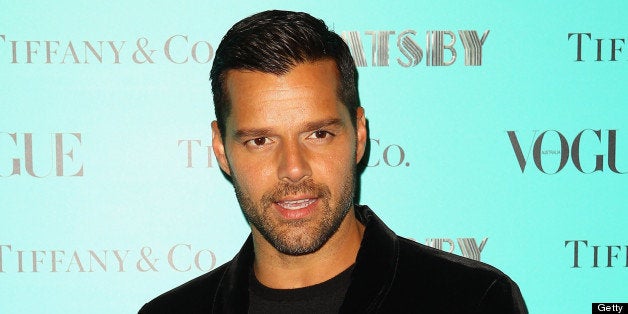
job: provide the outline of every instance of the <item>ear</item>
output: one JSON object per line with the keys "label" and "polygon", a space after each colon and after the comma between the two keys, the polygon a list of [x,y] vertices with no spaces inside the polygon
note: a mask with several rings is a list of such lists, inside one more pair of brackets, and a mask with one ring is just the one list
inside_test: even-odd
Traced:
{"label": "ear", "polygon": [[212,132],[212,148],[220,167],[227,175],[231,175],[230,170],[225,152],[225,147],[222,138],[221,133],[218,127],[217,121],[213,121],[211,124]]}
{"label": "ear", "polygon": [[357,140],[356,163],[359,163],[362,158],[364,154],[366,145],[367,137],[366,120],[364,111],[364,107],[358,107],[356,111],[356,128]]}

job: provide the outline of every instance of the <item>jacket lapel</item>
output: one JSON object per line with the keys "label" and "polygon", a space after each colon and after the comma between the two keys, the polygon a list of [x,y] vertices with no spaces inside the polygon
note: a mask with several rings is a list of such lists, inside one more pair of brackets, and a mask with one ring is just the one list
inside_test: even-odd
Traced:
{"label": "jacket lapel", "polygon": [[366,206],[355,205],[356,217],[366,226],[365,231],[357,257],[355,267],[352,274],[352,279],[340,311],[342,313],[371,313],[376,312],[390,290],[396,272],[399,254],[399,244],[396,235]]}
{"label": "jacket lapel", "polygon": [[251,234],[246,241],[238,254],[234,257],[229,266],[224,273],[218,285],[214,299],[212,313],[247,313],[249,304],[249,293],[248,284],[254,256],[253,244]]}

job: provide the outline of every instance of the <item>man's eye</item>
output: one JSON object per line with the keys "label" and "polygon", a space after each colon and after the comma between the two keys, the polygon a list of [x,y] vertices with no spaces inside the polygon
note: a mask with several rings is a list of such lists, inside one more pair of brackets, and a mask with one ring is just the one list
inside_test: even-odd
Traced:
{"label": "man's eye", "polygon": [[256,138],[246,141],[245,144],[246,145],[257,147],[262,146],[269,143],[270,141],[268,138],[264,137],[259,137],[261,138]]}
{"label": "man's eye", "polygon": [[332,136],[332,134],[330,132],[322,130],[317,130],[310,135],[309,138],[318,139],[324,139]]}

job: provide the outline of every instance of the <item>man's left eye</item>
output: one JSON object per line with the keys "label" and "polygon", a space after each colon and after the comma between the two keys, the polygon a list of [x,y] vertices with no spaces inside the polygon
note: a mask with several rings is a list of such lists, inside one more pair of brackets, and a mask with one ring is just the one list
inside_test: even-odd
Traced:
{"label": "man's left eye", "polygon": [[329,137],[333,135],[332,134],[326,131],[322,130],[317,130],[310,135],[309,138],[318,139],[324,139]]}

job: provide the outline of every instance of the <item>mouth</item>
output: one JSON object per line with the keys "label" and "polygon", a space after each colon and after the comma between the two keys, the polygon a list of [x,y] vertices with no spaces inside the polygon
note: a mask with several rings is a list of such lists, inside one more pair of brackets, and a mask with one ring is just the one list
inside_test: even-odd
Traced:
{"label": "mouth", "polygon": [[286,200],[282,200],[274,202],[275,207],[277,211],[283,219],[290,220],[294,220],[305,219],[313,214],[315,210],[318,203],[318,198],[307,197],[307,198],[292,199]]}
{"label": "mouth", "polygon": [[314,198],[305,198],[307,199],[288,200],[276,202],[277,205],[285,209],[290,210],[299,210],[305,208],[314,203],[318,199]]}

